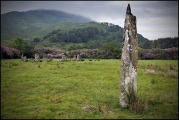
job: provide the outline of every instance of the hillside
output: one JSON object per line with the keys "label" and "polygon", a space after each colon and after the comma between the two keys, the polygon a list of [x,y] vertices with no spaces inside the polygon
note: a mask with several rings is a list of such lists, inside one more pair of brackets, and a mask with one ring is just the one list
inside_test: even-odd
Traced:
{"label": "hillside", "polygon": [[[86,45],[82,47],[85,48],[89,48],[91,47],[86,47],[91,45],[94,48],[100,47],[103,43],[115,41],[119,43],[122,43],[123,39],[123,28],[117,25],[112,24],[108,23],[101,23],[93,22],[90,22],[86,23],[61,23],[54,26],[53,27],[55,30],[52,31],[41,38],[38,39],[40,39],[38,44],[42,44],[44,45],[43,47],[47,46],[51,46],[51,48],[54,44],[57,46],[58,46],[63,43],[63,47],[66,44],[78,44],[82,43]],[[138,34],[139,47],[140,46],[142,46],[145,42],[149,41],[149,40],[145,38],[140,34]],[[51,28],[50,26],[49,30]]]}
{"label": "hillside", "polygon": [[[21,12],[17,12],[15,11],[7,13],[1,15],[1,41],[7,40],[11,40],[17,37],[23,38],[25,40],[29,43],[33,43],[34,39],[38,41],[40,41],[36,47],[54,47],[55,43],[55,47],[62,46],[64,46],[64,44],[68,44],[69,47],[72,44],[81,44],[79,45],[85,44],[82,48],[87,48],[85,46],[89,45],[89,44],[94,47],[100,47],[102,43],[114,41],[121,43],[123,38],[123,28],[117,25],[114,25],[110,23],[103,23],[91,22],[93,21],[84,17],[71,14],[60,11],[52,10],[30,10],[32,11]],[[145,42],[149,41],[149,40],[145,38],[140,34],[138,34],[139,47],[140,46],[142,46]]]}
{"label": "hillside", "polygon": [[[21,37],[27,40],[30,40],[37,36],[35,35],[37,35],[49,27],[53,25],[57,24],[61,22],[68,22],[79,23],[83,23],[91,21],[90,19],[84,17],[71,14],[63,12],[64,11],[48,10],[30,10],[32,11],[20,12],[15,11],[7,13],[1,15],[1,40],[9,40],[14,38],[15,37]],[[49,32],[47,29],[45,33],[44,31],[42,36]],[[39,36],[37,37],[42,37],[40,36]]]}

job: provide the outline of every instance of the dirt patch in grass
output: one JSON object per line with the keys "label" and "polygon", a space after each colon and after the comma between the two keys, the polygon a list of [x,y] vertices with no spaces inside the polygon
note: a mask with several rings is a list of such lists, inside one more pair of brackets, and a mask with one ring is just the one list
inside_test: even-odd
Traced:
{"label": "dirt patch in grass", "polygon": [[144,73],[147,74],[152,74],[159,75],[172,78],[178,78],[178,71],[171,70],[167,72],[158,71],[151,69],[144,69]]}
{"label": "dirt patch in grass", "polygon": [[152,69],[146,69],[144,70],[146,74],[157,74],[159,73]]}
{"label": "dirt patch in grass", "polygon": [[84,105],[82,108],[81,108],[84,114],[85,113],[94,113],[99,112],[104,114],[107,113],[112,113],[112,111],[108,108],[110,107],[104,106],[100,106],[102,105],[98,106],[89,104]]}

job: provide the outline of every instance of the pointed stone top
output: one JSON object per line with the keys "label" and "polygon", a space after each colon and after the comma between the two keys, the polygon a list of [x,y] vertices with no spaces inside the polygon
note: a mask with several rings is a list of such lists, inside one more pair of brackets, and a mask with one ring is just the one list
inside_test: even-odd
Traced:
{"label": "pointed stone top", "polygon": [[129,3],[127,7],[126,14],[132,15],[131,14],[131,10],[130,5]]}

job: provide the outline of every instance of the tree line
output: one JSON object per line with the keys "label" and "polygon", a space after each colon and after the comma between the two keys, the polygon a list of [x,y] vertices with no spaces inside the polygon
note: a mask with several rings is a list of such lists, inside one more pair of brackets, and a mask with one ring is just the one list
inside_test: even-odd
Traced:
{"label": "tree line", "polygon": [[[55,48],[46,48],[48,47],[36,48],[35,49],[34,44],[29,44],[21,38],[16,38],[15,40],[9,41],[4,42],[1,46],[1,58],[9,59],[10,58],[20,58],[21,54],[22,54],[28,58],[34,58],[34,54],[38,52],[41,58],[46,57],[47,57],[48,54],[52,54],[52,56],[59,58],[60,56],[58,55],[62,53],[66,54],[66,52],[69,53],[68,56],[71,57],[76,54],[80,54],[82,58],[89,58],[108,59],[120,59],[121,57],[121,51],[122,47],[120,42],[115,41],[105,42],[100,45],[97,47],[96,45],[96,48],[91,48],[95,46],[92,46],[88,45],[89,47],[88,49],[84,48],[81,47],[83,46],[77,45],[76,48],[72,45],[73,46],[69,46],[63,49]],[[146,49],[139,47],[138,49],[138,53],[139,59],[178,59],[178,45],[176,44],[174,44],[178,38],[162,38],[164,39],[159,39],[159,44],[160,42],[163,44],[163,48],[158,48]],[[170,47],[169,49],[168,46],[165,46],[166,42],[165,44],[166,40]],[[39,41],[38,39],[34,39],[33,41],[38,43]],[[156,41],[151,41],[151,43],[154,43]],[[161,46],[160,44],[157,45]],[[163,42],[161,41],[164,40]],[[99,43],[100,44],[100,40]]]}
{"label": "tree line", "polygon": [[143,46],[141,47],[145,49],[159,48],[163,49],[167,48],[178,47],[178,37],[172,37],[174,38],[170,37],[165,37],[167,38],[160,38],[156,40],[151,41],[153,40],[145,42]]}

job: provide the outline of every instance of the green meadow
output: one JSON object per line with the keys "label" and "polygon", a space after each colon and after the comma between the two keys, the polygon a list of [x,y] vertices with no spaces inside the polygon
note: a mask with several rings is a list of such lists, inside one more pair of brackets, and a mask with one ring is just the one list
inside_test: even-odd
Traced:
{"label": "green meadow", "polygon": [[178,60],[138,60],[137,97],[145,102],[145,109],[139,111],[123,108],[119,105],[119,94],[120,72],[120,68],[121,60],[90,60],[86,59],[83,61],[72,61],[60,62],[60,59],[53,59],[51,62],[46,60],[42,62],[37,63],[32,60],[24,62],[19,59],[10,59],[6,60],[1,60],[1,119],[74,119],[165,119],[178,119]]}

